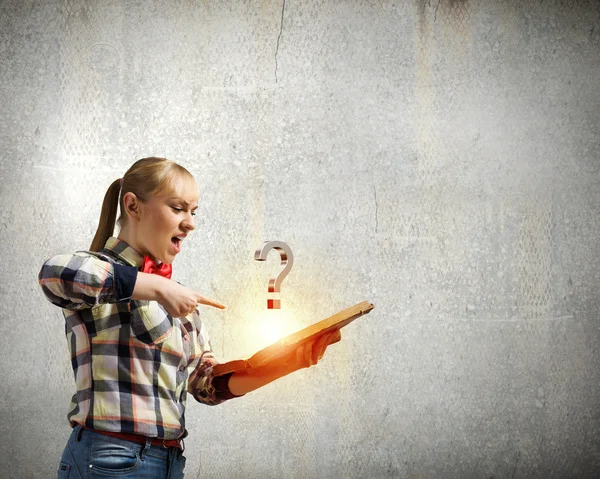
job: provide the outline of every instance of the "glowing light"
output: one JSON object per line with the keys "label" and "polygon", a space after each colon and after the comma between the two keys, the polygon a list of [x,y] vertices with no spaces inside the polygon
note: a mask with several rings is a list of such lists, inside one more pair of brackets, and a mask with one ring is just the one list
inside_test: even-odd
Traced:
{"label": "glowing light", "polygon": [[259,325],[259,332],[262,337],[262,339],[267,345],[275,342],[285,335],[283,331],[284,330],[281,318],[278,314],[278,317],[266,317],[260,320]]}
{"label": "glowing light", "polygon": [[283,337],[295,332],[303,327],[294,317],[291,312],[283,310],[270,310],[266,311],[257,312],[251,320],[251,324],[254,325],[250,333],[251,337],[251,342],[260,349],[276,342]]}

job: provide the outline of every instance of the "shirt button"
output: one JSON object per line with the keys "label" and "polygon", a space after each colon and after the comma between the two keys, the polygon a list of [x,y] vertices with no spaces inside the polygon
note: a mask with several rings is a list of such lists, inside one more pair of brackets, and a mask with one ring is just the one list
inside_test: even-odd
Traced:
{"label": "shirt button", "polygon": [[186,368],[185,366],[180,366],[179,369],[179,371],[183,372]]}
{"label": "shirt button", "polygon": [[188,341],[189,339],[189,337],[188,336],[184,336],[184,340]]}

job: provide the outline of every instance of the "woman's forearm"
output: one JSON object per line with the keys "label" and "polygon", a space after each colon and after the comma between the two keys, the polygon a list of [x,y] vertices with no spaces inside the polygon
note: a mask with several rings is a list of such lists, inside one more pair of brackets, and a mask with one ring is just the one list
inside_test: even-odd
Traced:
{"label": "woman's forearm", "polygon": [[259,388],[277,379],[300,369],[307,368],[316,364],[322,357],[328,345],[341,339],[341,334],[339,330],[335,330],[334,332],[324,333],[318,339],[314,339],[305,344],[301,344],[294,350],[289,353],[285,356],[278,359],[275,365],[264,366],[250,374],[246,372],[240,373],[235,373],[230,376],[228,383],[229,391],[236,396],[240,396]]}
{"label": "woman's forearm", "polygon": [[260,373],[249,374],[247,373],[235,373],[231,375],[228,384],[230,392],[236,396],[240,396],[257,389],[265,385],[298,369],[281,367],[277,368],[271,368]]}
{"label": "woman's forearm", "polygon": [[144,300],[159,301],[161,292],[165,286],[165,282],[170,280],[159,275],[147,273],[138,272],[131,298],[135,300]]}

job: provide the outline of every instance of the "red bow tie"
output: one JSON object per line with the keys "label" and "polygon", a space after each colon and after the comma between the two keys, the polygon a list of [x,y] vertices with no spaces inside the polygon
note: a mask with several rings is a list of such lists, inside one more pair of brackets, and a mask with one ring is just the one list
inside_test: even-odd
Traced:
{"label": "red bow tie", "polygon": [[161,263],[159,267],[154,260],[147,255],[145,255],[143,259],[142,267],[141,272],[160,275],[169,279],[171,278],[172,270],[172,264]]}

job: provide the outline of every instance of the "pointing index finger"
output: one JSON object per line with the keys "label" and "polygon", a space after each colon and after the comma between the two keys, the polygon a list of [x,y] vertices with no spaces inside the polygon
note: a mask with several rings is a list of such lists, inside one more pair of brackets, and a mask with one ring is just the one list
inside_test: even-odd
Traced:
{"label": "pointing index finger", "polygon": [[220,309],[224,309],[227,307],[226,306],[216,301],[200,296],[197,302],[203,304],[215,307]]}

